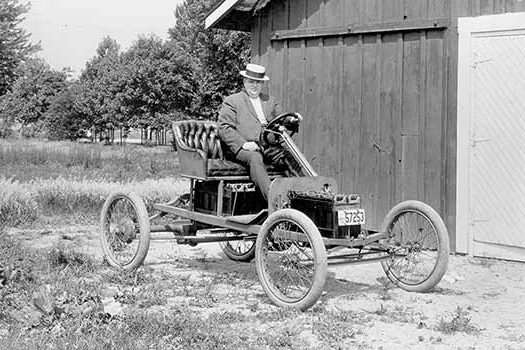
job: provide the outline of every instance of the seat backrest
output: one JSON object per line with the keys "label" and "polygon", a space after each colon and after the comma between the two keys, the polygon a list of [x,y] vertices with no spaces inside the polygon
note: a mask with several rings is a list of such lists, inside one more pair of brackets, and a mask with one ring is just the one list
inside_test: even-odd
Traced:
{"label": "seat backrest", "polygon": [[208,159],[224,159],[220,141],[218,134],[218,128],[215,122],[207,121],[188,120],[186,121],[182,121],[174,122],[172,126],[175,140],[178,148],[186,148],[202,150],[207,155]]}

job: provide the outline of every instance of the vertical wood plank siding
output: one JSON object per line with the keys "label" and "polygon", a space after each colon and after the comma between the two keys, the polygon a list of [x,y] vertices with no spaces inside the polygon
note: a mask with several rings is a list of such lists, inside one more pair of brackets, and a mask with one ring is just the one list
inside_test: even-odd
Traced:
{"label": "vertical wood plank siding", "polygon": [[[422,200],[433,206],[444,218],[451,235],[452,249],[455,248],[456,125],[457,47],[457,17],[525,11],[525,1],[513,0],[274,0],[255,19],[252,34],[252,60],[267,66],[272,79],[269,87],[272,93],[281,100],[286,110],[302,112],[305,119],[297,141],[307,157],[320,174],[334,176],[340,185],[341,191],[361,194],[364,207],[368,210],[368,225],[377,229],[389,208],[399,201],[414,198]],[[358,25],[366,25],[449,18],[451,23],[447,29],[425,30],[270,40],[274,31]]]}

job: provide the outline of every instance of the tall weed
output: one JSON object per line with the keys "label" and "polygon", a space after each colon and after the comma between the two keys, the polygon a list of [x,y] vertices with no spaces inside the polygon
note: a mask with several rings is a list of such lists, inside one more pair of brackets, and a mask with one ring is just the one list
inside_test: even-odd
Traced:
{"label": "tall weed", "polygon": [[80,211],[88,212],[98,211],[101,207],[107,197],[114,191],[135,192],[140,195],[149,209],[157,202],[166,202],[180,194],[185,190],[187,186],[185,181],[173,178],[168,178],[157,180],[146,180],[135,183],[128,183],[110,182],[90,180],[68,180],[63,178],[59,178],[54,180],[37,180],[33,181],[29,184],[34,194],[39,207],[43,209],[59,212],[68,213]]}
{"label": "tall weed", "polygon": [[480,328],[475,325],[471,321],[471,317],[469,317],[469,308],[463,309],[462,307],[458,306],[455,311],[451,318],[448,320],[442,317],[439,321],[437,325],[437,330],[446,334],[452,334],[458,332],[463,332],[467,334],[477,334],[480,332]]}
{"label": "tall weed", "polygon": [[38,206],[36,201],[27,185],[11,179],[0,178],[0,227],[7,226],[16,226],[22,223],[32,223],[37,217],[37,212]]}
{"label": "tall weed", "polygon": [[0,166],[7,166],[17,164],[29,164],[33,165],[54,164],[63,164],[68,166],[90,164],[101,164],[101,152],[99,147],[91,147],[87,145],[83,145],[72,143],[63,143],[53,142],[47,143],[31,141],[19,141],[17,142],[0,144]]}
{"label": "tall weed", "polygon": [[176,155],[167,147],[146,148],[137,145],[115,146],[105,146],[98,144],[82,144],[70,142],[14,141],[8,143],[4,140],[0,140],[0,175],[8,178],[13,177],[24,182],[36,177],[41,178],[77,178],[104,179],[108,181],[125,182],[173,176],[179,172],[179,166]]}
{"label": "tall weed", "polygon": [[23,185],[17,181],[0,177],[0,225],[9,226],[17,226],[23,223],[30,223],[36,220],[39,213],[45,215],[55,215],[79,213],[79,212],[90,215],[97,215],[107,197],[114,191],[135,192],[139,194],[144,201],[149,211],[155,203],[166,202],[187,191],[189,187],[186,181],[174,178],[166,178],[158,180],[146,180],[134,183],[123,183],[91,180],[87,179],[81,180],[70,180],[62,178],[54,179],[37,179]]}
{"label": "tall weed", "polygon": [[178,163],[176,155],[165,147],[147,148],[135,145],[117,146],[110,147],[97,144],[82,144],[70,142],[46,142],[35,140],[16,140],[12,141],[0,140],[0,225],[9,226],[17,226],[24,223],[31,223],[40,215],[57,215],[79,213],[90,215],[98,213],[105,199],[114,191],[135,191],[142,197],[150,210],[155,203],[168,201],[189,189],[187,183],[175,178],[178,173]]}

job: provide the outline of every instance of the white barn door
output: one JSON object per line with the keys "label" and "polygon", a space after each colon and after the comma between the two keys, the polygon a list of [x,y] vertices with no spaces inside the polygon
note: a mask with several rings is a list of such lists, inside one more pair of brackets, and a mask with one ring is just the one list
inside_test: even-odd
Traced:
{"label": "white barn door", "polygon": [[460,18],[458,22],[459,39],[458,86],[458,100],[457,229],[457,251],[473,255],[525,261],[525,13],[519,13],[469,18]]}

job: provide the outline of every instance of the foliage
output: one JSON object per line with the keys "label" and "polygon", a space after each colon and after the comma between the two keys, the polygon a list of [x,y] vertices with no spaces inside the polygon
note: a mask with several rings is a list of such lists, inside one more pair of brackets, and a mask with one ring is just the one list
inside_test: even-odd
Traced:
{"label": "foliage", "polygon": [[73,140],[86,136],[85,131],[89,129],[91,125],[87,123],[86,115],[82,111],[77,102],[77,97],[81,88],[76,81],[67,89],[62,90],[51,102],[50,106],[45,115],[45,123],[47,132],[47,136],[51,139],[58,140],[62,139]]}
{"label": "foliage", "polygon": [[186,113],[194,98],[197,90],[191,67],[185,56],[174,50],[172,46],[155,36],[139,36],[139,37],[128,50],[121,52],[116,41],[109,37],[104,38],[97,50],[97,55],[88,62],[79,80],[79,87],[76,92],[79,114],[83,119],[85,124],[91,124],[99,131],[121,127],[126,130],[132,127],[147,128],[165,128],[181,113]]}
{"label": "foliage", "polygon": [[23,20],[23,15],[28,12],[30,7],[28,3],[23,3],[19,0],[2,0],[0,3],[0,90],[0,96],[7,92],[12,82],[16,80],[17,74],[17,67],[33,53],[39,49],[38,45],[31,44],[29,41],[29,34],[19,26]]}
{"label": "foliage", "polygon": [[3,110],[7,110],[8,107],[7,102],[8,104],[7,99],[5,99],[0,96],[0,138],[5,138],[11,135],[12,134],[12,130],[14,123],[14,119],[11,114],[6,113],[2,113]]}
{"label": "foliage", "polygon": [[127,116],[133,116],[129,122],[133,127],[143,127],[148,126],[156,129],[165,127],[169,127],[173,111],[187,113],[196,93],[196,85],[190,64],[186,57],[175,50],[173,46],[167,44],[157,37],[153,36],[140,36],[127,51],[122,54],[122,67],[119,79],[119,101],[121,108]]}
{"label": "foliage", "polygon": [[21,123],[23,127],[30,129],[42,125],[45,120],[45,116],[49,109],[52,103],[54,98],[67,88],[67,71],[56,71],[50,68],[50,66],[41,59],[29,59],[21,66],[21,76],[12,84],[12,90],[1,97],[0,108],[0,119]]}
{"label": "foliage", "polygon": [[80,86],[76,92],[77,102],[79,111],[84,117],[84,123],[92,125],[97,130],[104,130],[110,128],[114,128],[123,118],[118,105],[117,95],[118,91],[117,84],[120,65],[120,48],[117,42],[107,35],[99,44],[94,57],[86,63],[86,67],[79,79]]}
{"label": "foliage", "polygon": [[[112,143],[111,135],[114,129],[121,128],[125,133],[131,128],[165,129],[174,120],[190,117],[213,119],[224,96],[240,88],[241,80],[238,73],[249,59],[250,34],[220,30],[204,30],[204,19],[215,4],[213,0],[187,0],[175,9],[176,25],[168,30],[170,38],[167,42],[153,35],[146,36],[142,35],[127,49],[122,52],[117,41],[108,36],[104,37],[98,46],[95,54],[87,63],[77,82],[67,83],[67,71],[54,71],[43,61],[36,59],[28,60],[20,71],[20,77],[12,84],[12,90],[0,99],[0,137],[6,137],[14,123],[21,123],[25,136],[35,136],[47,129],[47,136],[53,139],[75,139],[83,136],[84,131],[91,129],[97,133],[106,133],[106,143]],[[16,13],[21,14],[28,8],[19,5]],[[35,47],[25,43],[26,53]],[[8,4],[14,6],[18,0],[9,0]],[[23,42],[27,42],[27,37],[19,33]]]}
{"label": "foliage", "polygon": [[192,114],[200,115],[210,119],[215,116],[224,96],[228,95],[242,86],[238,73],[250,59],[250,33],[212,29],[204,30],[204,19],[217,2],[212,0],[186,0],[175,11],[176,25],[170,29],[169,33],[172,43],[188,56],[194,62],[193,67],[199,86],[198,98],[192,103]]}

